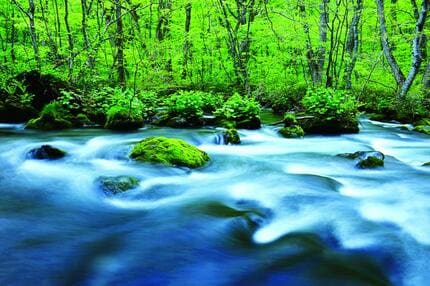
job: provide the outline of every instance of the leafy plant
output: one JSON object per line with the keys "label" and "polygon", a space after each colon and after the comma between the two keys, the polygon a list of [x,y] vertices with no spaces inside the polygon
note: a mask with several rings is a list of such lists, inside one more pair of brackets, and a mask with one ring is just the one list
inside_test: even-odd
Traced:
{"label": "leafy plant", "polygon": [[337,90],[326,88],[309,89],[302,101],[303,106],[309,115],[314,115],[322,119],[327,120],[342,120],[345,118],[355,118],[358,110],[356,101],[352,94],[346,92],[342,90]]}
{"label": "leafy plant", "polygon": [[218,119],[227,123],[233,123],[239,128],[258,128],[260,125],[260,120],[259,115],[261,109],[259,103],[254,100],[253,98],[243,97],[236,93],[232,96],[224,103],[222,107],[216,110],[215,114]]}

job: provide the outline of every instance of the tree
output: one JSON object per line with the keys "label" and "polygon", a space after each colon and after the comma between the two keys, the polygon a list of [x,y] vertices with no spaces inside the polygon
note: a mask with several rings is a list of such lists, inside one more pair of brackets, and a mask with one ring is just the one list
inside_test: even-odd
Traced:
{"label": "tree", "polygon": [[416,20],[414,37],[412,41],[412,61],[409,73],[405,76],[393,54],[389,40],[386,24],[384,8],[384,0],[376,0],[380,31],[380,38],[383,51],[399,89],[398,96],[399,100],[403,100],[406,96],[411,87],[423,61],[422,46],[424,39],[424,29],[428,11],[430,5],[428,0],[423,0],[421,7],[421,11],[419,11],[417,20]]}

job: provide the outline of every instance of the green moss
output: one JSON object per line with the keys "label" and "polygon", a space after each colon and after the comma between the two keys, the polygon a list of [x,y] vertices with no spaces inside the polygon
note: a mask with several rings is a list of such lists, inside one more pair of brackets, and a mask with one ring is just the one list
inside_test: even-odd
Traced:
{"label": "green moss", "polygon": [[116,194],[124,192],[137,187],[139,184],[139,179],[136,178],[131,176],[118,176],[114,177],[98,177],[97,181],[101,189],[107,194]]}
{"label": "green moss", "polygon": [[138,111],[133,110],[131,111],[127,108],[120,106],[113,106],[108,110],[107,115],[107,120],[105,126],[106,129],[119,130],[133,130],[141,128],[144,124],[143,119],[141,115]]}
{"label": "green moss", "polygon": [[366,169],[372,168],[383,167],[384,165],[384,160],[382,160],[378,158],[373,156],[370,156],[358,162],[356,166],[359,168]]}
{"label": "green moss", "polygon": [[32,129],[51,130],[58,130],[65,129],[73,127],[71,120],[66,111],[62,108],[60,104],[56,102],[52,102],[54,103],[47,104],[43,109],[40,114],[39,118],[32,119],[27,123],[26,128]]}
{"label": "green moss", "polygon": [[285,127],[289,127],[295,125],[297,125],[297,121],[296,116],[295,114],[291,112],[288,112],[284,114],[283,122],[284,122]]}
{"label": "green moss", "polygon": [[300,126],[294,125],[293,126],[287,127],[285,127],[279,130],[279,132],[283,137],[288,138],[297,138],[302,137],[304,136],[304,132],[302,128]]}
{"label": "green moss", "polygon": [[239,134],[237,130],[233,128],[231,128],[224,131],[223,136],[225,144],[240,144],[241,142]]}
{"label": "green moss", "polygon": [[130,154],[131,158],[139,161],[157,163],[169,166],[183,166],[193,168],[203,167],[209,160],[209,156],[204,152],[184,141],[179,139],[160,137],[149,137],[136,144]]}
{"label": "green moss", "polygon": [[430,135],[430,126],[428,125],[419,125],[414,128],[414,131],[428,135]]}

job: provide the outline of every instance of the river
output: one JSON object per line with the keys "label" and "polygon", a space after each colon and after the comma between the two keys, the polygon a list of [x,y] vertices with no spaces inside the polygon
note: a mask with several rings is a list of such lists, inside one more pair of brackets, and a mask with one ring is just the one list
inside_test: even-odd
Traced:
{"label": "river", "polygon": [[[284,139],[277,135],[276,127],[266,126],[257,131],[240,130],[242,144],[238,146],[222,145],[221,130],[216,128],[194,129],[143,128],[133,133],[117,133],[93,128],[53,132],[26,131],[22,125],[0,124],[0,285],[158,285],[427,285],[430,278],[430,167],[420,167],[430,160],[430,137],[405,130],[395,124],[381,123],[362,119],[360,134],[336,136],[307,136],[303,139]],[[158,135],[181,138],[206,151],[212,158],[205,168],[191,170],[133,162],[126,157],[134,143],[146,137]],[[106,196],[95,182],[98,176],[132,175],[141,179],[140,187],[115,196]],[[335,154],[376,149],[386,155],[384,168],[366,170],[356,169],[353,162]],[[64,159],[53,161],[27,159],[28,151],[43,144],[49,144],[67,151],[68,155]]]}

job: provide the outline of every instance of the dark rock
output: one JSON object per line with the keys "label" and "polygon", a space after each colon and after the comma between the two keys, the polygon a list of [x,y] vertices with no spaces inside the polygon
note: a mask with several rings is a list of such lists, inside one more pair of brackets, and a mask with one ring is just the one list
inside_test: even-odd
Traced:
{"label": "dark rock", "polygon": [[261,121],[259,117],[253,117],[239,121],[236,122],[236,128],[239,129],[248,129],[253,130],[261,128]]}
{"label": "dark rock", "polygon": [[[57,99],[62,95],[61,92],[63,90],[72,90],[71,85],[67,82],[60,79],[52,75],[46,74],[42,74],[38,71],[33,70],[33,71],[22,72],[15,77],[15,81],[22,82],[26,88],[25,92],[34,95],[31,105],[38,110],[40,110],[47,104]],[[78,101],[80,100],[77,98],[75,99]]]}
{"label": "dark rock", "polygon": [[359,129],[358,120],[355,118],[346,119],[342,121],[336,120],[319,119],[316,117],[312,118],[307,118],[299,122],[304,131],[309,134],[323,134],[334,135],[343,134],[358,133]]}
{"label": "dark rock", "polygon": [[110,195],[114,195],[125,192],[132,189],[136,188],[139,184],[140,180],[136,178],[131,176],[121,176],[107,177],[103,176],[98,178],[97,181],[98,184],[105,194]]}
{"label": "dark rock", "polygon": [[42,145],[41,147],[33,149],[28,152],[27,157],[31,158],[32,159],[43,160],[47,159],[48,160],[55,160],[60,159],[66,156],[66,152],[63,151],[50,145]]}
{"label": "dark rock", "polygon": [[357,164],[356,165],[358,168],[365,169],[375,168],[384,166],[384,162],[385,156],[383,153],[376,151],[357,151],[359,152],[351,153],[340,154],[336,156],[342,157],[347,159],[358,160]]}

